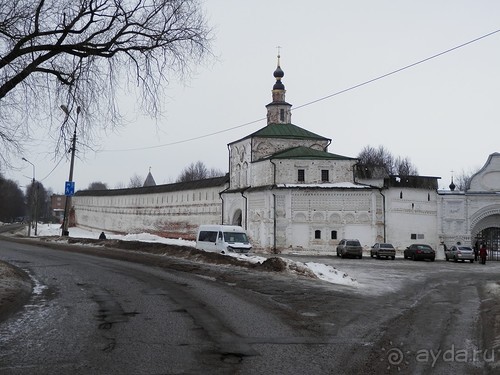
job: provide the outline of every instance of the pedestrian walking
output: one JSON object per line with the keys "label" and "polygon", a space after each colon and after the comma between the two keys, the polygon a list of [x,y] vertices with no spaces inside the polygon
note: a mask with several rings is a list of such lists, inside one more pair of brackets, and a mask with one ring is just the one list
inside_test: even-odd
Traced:
{"label": "pedestrian walking", "polygon": [[100,240],[105,239],[106,239],[106,236],[104,232],[101,232],[100,237],[99,235],[99,239],[102,239]]}
{"label": "pedestrian walking", "polygon": [[481,259],[481,264],[485,264],[486,263],[487,251],[485,244],[481,244],[481,246],[479,250],[479,255]]}

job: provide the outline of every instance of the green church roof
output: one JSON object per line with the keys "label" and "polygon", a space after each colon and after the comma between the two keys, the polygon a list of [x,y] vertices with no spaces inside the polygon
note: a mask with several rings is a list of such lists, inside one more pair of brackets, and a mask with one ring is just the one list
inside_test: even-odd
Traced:
{"label": "green church roof", "polygon": [[318,150],[307,147],[301,146],[291,148],[274,154],[269,157],[269,159],[304,159],[309,160],[313,159],[340,160],[356,160],[356,158],[353,158],[335,154],[329,153],[325,151]]}
{"label": "green church roof", "polygon": [[309,139],[324,140],[331,141],[331,139],[327,138],[311,132],[300,127],[292,124],[281,124],[271,123],[257,131],[237,141],[231,142],[230,144],[238,142],[244,139],[257,137],[270,138],[295,139]]}
{"label": "green church roof", "polygon": [[269,124],[265,127],[250,135],[250,136],[255,137],[283,138],[313,139],[329,140],[329,139],[311,132],[300,127],[292,124]]}

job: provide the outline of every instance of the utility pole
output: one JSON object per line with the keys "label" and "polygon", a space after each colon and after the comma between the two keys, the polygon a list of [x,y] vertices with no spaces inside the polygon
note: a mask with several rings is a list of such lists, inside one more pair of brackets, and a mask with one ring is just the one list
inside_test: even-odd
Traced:
{"label": "utility pole", "polygon": [[33,219],[35,221],[35,225],[34,227],[35,231],[34,233],[36,237],[37,235],[37,213],[38,197],[38,193],[37,189],[38,183],[36,183],[35,174],[35,165],[31,162],[25,158],[23,156],[22,160],[32,165],[33,169],[33,173],[30,198],[31,200],[31,213],[30,217],[31,217],[28,228],[28,237],[30,237],[31,233],[31,227],[33,223]]}
{"label": "utility pole", "polygon": [[[66,187],[65,190],[65,197],[66,195],[65,204],[64,215],[62,231],[62,236],[69,236],[69,229],[68,231],[69,223],[69,213],[71,205],[71,200],[72,192],[68,192]],[[71,157],[69,177],[68,181],[70,185],[73,181],[74,160],[76,147],[76,138],[77,124],[78,116],[80,112],[80,105],[77,108],[77,117],[75,121],[74,119],[75,125],[74,132],[72,140],[71,153]],[[67,107],[61,104],[61,109],[65,112],[68,117],[72,118],[69,111]]]}

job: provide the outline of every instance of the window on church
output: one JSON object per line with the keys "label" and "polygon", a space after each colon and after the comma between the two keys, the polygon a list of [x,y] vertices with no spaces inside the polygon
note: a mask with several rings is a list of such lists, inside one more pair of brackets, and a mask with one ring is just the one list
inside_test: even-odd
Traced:
{"label": "window on church", "polygon": [[315,230],[315,239],[321,239],[321,230]]}
{"label": "window on church", "polygon": [[321,181],[324,182],[328,182],[329,180],[329,170],[321,170]]}
{"label": "window on church", "polygon": [[337,231],[333,230],[331,232],[331,239],[333,240],[337,239]]}
{"label": "window on church", "polygon": [[304,182],[305,180],[305,170],[303,169],[298,169],[298,176],[297,178],[298,182]]}
{"label": "window on church", "polygon": [[280,109],[280,121],[283,122],[285,121],[285,111],[284,109]]}

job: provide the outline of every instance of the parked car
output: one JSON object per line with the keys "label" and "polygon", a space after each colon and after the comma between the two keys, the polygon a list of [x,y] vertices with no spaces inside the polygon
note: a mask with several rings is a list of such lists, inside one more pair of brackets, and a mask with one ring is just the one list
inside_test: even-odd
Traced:
{"label": "parked car", "polygon": [[456,263],[459,260],[463,261],[468,260],[472,263],[474,262],[474,251],[471,247],[467,246],[459,245],[455,245],[445,251],[445,255],[446,261],[450,260],[450,259],[455,261]]}
{"label": "parked car", "polygon": [[405,259],[409,258],[415,260],[423,259],[421,260],[429,259],[434,262],[436,254],[434,249],[430,246],[426,244],[413,244],[409,246],[404,250],[404,257]]}
{"label": "parked car", "polygon": [[370,254],[372,258],[376,256],[378,258],[384,257],[388,259],[390,257],[393,261],[395,258],[396,251],[393,245],[389,243],[376,243],[371,247]]}
{"label": "parked car", "polygon": [[357,257],[362,260],[363,253],[363,249],[361,245],[359,240],[355,239],[342,239],[337,246],[336,250],[337,256],[342,258],[350,256],[353,257]]}
{"label": "parked car", "polygon": [[196,239],[196,248],[202,250],[206,251],[223,253],[227,252],[248,253],[252,247],[245,230],[241,226],[225,225],[200,225]]}

